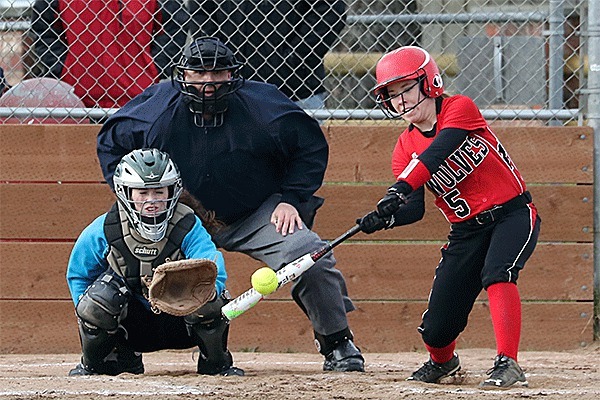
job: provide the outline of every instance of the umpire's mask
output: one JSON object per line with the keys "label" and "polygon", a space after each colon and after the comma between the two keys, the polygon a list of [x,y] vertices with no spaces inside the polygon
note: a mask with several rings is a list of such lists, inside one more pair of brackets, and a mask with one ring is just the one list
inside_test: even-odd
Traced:
{"label": "umpire's mask", "polygon": [[[220,126],[223,122],[223,116],[228,108],[228,96],[239,89],[243,84],[244,80],[239,75],[239,70],[242,64],[237,61],[232,51],[216,37],[202,37],[195,40],[185,48],[181,60],[173,69],[172,80],[180,84],[180,90],[185,96],[185,100],[194,116],[194,123],[200,127],[213,127]],[[186,71],[209,72],[229,71],[230,75],[227,80],[219,80],[205,79],[199,80],[186,77]]]}

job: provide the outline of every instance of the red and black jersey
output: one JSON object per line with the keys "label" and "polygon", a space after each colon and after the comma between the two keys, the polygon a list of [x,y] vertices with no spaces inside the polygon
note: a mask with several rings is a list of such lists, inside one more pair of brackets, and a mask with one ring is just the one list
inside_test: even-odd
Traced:
{"label": "red and black jersey", "polygon": [[[417,127],[410,126],[400,135],[394,150],[392,160],[392,169],[396,179],[405,181],[414,189],[424,185],[436,196],[435,203],[451,223],[461,222],[495,206],[502,204],[524,192],[526,188],[525,182],[503,146],[491,129],[472,100],[466,96],[456,95],[442,100],[437,117],[437,122],[432,135],[424,135]],[[447,157],[441,161],[435,170],[429,170],[418,157],[426,150],[444,129],[449,130],[460,130],[468,132],[464,141],[455,148],[446,150]]]}

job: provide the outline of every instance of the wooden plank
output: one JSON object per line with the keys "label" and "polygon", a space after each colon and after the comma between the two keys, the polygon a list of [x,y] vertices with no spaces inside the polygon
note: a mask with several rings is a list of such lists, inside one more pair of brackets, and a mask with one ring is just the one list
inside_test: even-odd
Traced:
{"label": "wooden plank", "polygon": [[[84,227],[100,214],[108,210],[115,198],[106,184],[0,184],[0,239],[75,239]],[[593,242],[593,189],[591,185],[571,186],[545,185],[530,188],[543,221],[540,241]],[[335,238],[352,226],[356,218],[369,212],[385,192],[385,186],[377,185],[349,186],[343,185],[326,185],[317,192],[327,200],[317,216],[314,230],[326,239]],[[445,240],[448,232],[448,223],[433,205],[432,196],[427,194],[427,213],[423,220],[411,225],[377,233],[373,235],[358,234],[355,238],[361,240]]]}
{"label": "wooden plank", "polygon": [[0,239],[40,238],[45,239],[75,239],[86,226],[102,213],[108,211],[116,199],[107,184],[0,184]]}
{"label": "wooden plank", "polygon": [[[494,130],[528,183],[549,183],[556,182],[593,183],[593,130],[589,127],[495,127]],[[391,171],[391,155],[398,137],[404,129],[403,125],[355,125],[330,125],[327,130],[328,140],[330,144],[330,160],[325,178],[326,182],[393,182],[394,178]]]}
{"label": "wooden plank", "polygon": [[[440,245],[430,244],[366,244],[355,243],[348,245],[340,245],[335,251],[338,267],[344,274],[351,297],[356,300],[426,300],[431,286],[436,267],[440,257]],[[524,300],[593,300],[593,244],[556,244],[542,243],[538,247],[520,275],[519,288]]]}
{"label": "wooden plank", "polygon": [[81,349],[80,345],[76,318],[72,302],[63,300],[39,301],[24,301],[0,300],[0,353],[4,354],[11,353],[34,354],[63,353],[80,353]]}
{"label": "wooden plank", "polygon": [[0,299],[52,299],[71,300],[65,277],[67,264],[73,243],[21,242],[16,243],[0,242]]}
{"label": "wooden plank", "polygon": [[7,181],[90,181],[99,182],[104,180],[102,176],[96,153],[96,136],[101,126],[97,125],[34,124],[36,125],[0,125],[0,180]]}
{"label": "wooden plank", "polygon": [[[550,185],[552,186],[534,186],[529,188],[542,221],[540,241],[560,241],[593,242],[593,187],[589,185],[573,186]],[[322,237],[328,239],[337,237],[352,226],[356,218],[364,215],[373,209],[385,192],[386,187],[374,185],[353,186],[333,185],[325,185],[317,193],[327,200],[316,216],[314,230]],[[371,235],[359,234],[353,238],[361,240],[446,240],[450,225],[434,204],[432,194],[426,194],[426,214],[422,221],[409,225],[379,232]]]}
{"label": "wooden plank", "polygon": [[[0,300],[0,353],[38,354],[43,353],[80,353],[80,346],[72,304],[67,301],[16,301]],[[269,352],[314,352],[312,327],[304,315],[292,301],[279,302],[271,301],[261,303],[250,312],[232,322],[230,336],[230,349],[234,351],[255,350]],[[350,326],[355,334],[357,344],[366,353],[415,351],[424,347],[416,330],[426,303],[418,302],[357,302],[358,309],[349,315]],[[523,330],[521,342],[521,350],[554,351],[577,349],[583,343],[590,343],[592,339],[592,324],[588,323],[593,311],[591,303],[526,303],[523,307]],[[471,315],[469,325],[458,340],[458,349],[465,348],[495,348],[494,338],[487,303],[477,303]]]}
{"label": "wooden plank", "polygon": [[[359,302],[357,311],[349,314],[350,327],[355,334],[357,344],[366,352],[386,352],[424,350],[421,338],[416,329],[421,321],[421,316],[425,308],[425,303],[413,303]],[[590,321],[592,314],[592,303],[524,303],[522,310],[522,332],[520,345],[522,350],[551,350],[556,351],[579,348],[582,343],[590,344],[593,337]],[[476,304],[469,318],[469,324],[458,340],[458,349],[465,348],[495,348],[495,340],[488,305],[485,301]],[[256,317],[261,323],[265,319]]]}
{"label": "wooden plank", "polygon": [[[440,257],[439,244],[373,243],[351,243],[339,245],[334,252],[337,262],[337,266],[344,275],[350,296],[354,301],[371,300],[392,301],[426,301],[428,296],[437,263]],[[523,300],[589,301],[593,300],[593,244],[574,244],[540,243],[520,276],[519,289]],[[241,254],[225,253],[226,264],[229,276],[228,287],[233,296],[237,296],[250,287],[250,276],[261,264]],[[269,296],[269,299],[291,299],[289,286]],[[487,295],[483,292],[479,299],[485,299]]]}
{"label": "wooden plank", "polygon": [[[103,181],[96,154],[96,138],[100,125],[0,125],[0,181]],[[494,130],[529,183],[571,182],[593,183],[593,137],[591,127],[498,127]],[[330,145],[330,161],[325,179],[329,182],[393,182],[390,167],[391,154],[398,136],[403,129],[402,125],[342,125],[323,126]]]}
{"label": "wooden plank", "polygon": [[[439,244],[361,243],[344,243],[334,251],[340,269],[344,274],[350,295],[355,301],[366,300],[411,300],[426,301],[436,266],[440,256]],[[0,299],[11,299],[66,300],[70,299],[65,279],[65,272],[72,243],[15,242],[0,242]],[[593,297],[593,244],[540,243],[521,275],[518,283],[523,300],[591,301]],[[250,287],[250,276],[262,264],[242,254],[224,252],[229,277],[228,288],[232,295],[237,296]],[[290,299],[291,284],[268,297],[270,299]],[[485,300],[485,293],[480,297]]]}

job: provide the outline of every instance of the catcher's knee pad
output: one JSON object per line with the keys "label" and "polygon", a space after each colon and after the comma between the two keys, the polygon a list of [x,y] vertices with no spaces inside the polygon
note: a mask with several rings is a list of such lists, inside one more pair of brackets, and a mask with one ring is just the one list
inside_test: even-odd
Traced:
{"label": "catcher's knee pad", "polygon": [[104,273],[88,287],[76,307],[76,314],[82,322],[92,328],[96,328],[111,332],[116,331],[121,321],[126,315],[129,296],[129,292],[126,286],[120,279],[109,273]]}
{"label": "catcher's knee pad", "polygon": [[193,313],[184,317],[189,335],[200,350],[200,356],[198,362],[198,373],[211,375],[218,374],[230,368],[233,364],[233,360],[231,354],[227,349],[227,344],[229,327],[229,323],[223,316],[221,312],[221,307],[229,302],[229,296],[225,291],[222,295],[209,302]]}

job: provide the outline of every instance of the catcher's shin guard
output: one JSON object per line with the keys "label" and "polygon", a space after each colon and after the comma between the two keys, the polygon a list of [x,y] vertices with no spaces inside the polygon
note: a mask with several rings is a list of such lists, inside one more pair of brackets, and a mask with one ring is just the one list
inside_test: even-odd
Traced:
{"label": "catcher's shin guard", "polygon": [[82,351],[81,365],[84,370],[94,373],[101,374],[115,375],[114,371],[116,368],[116,362],[104,361],[113,350],[117,341],[117,335],[108,333],[104,330],[90,327],[85,325],[85,322],[79,319],[79,329]]}
{"label": "catcher's shin guard", "polygon": [[221,309],[223,305],[229,302],[228,296],[225,291],[222,295],[209,302],[193,313],[184,317],[189,335],[199,347],[200,352],[197,372],[200,374],[215,375],[219,374],[224,375],[243,375],[243,371],[233,367],[233,359],[231,354],[227,349],[227,344],[229,328],[229,322],[222,316]]}
{"label": "catcher's shin guard", "polygon": [[96,374],[111,375],[116,375],[126,372],[136,374],[140,374],[144,373],[144,367],[141,354],[136,352],[123,342],[123,338],[121,332],[114,334],[109,334],[105,331],[97,329],[92,329],[81,324],[80,320],[80,335],[82,347],[82,355],[81,362],[68,374],[72,376],[77,375],[92,375]]}
{"label": "catcher's shin guard", "polygon": [[81,369],[89,372],[102,374],[115,375],[122,372],[132,372],[140,370],[141,356],[134,369],[129,366],[124,369],[120,367],[116,357],[110,357],[120,336],[119,327],[122,319],[126,317],[129,292],[125,285],[120,279],[109,273],[103,273],[86,290],[76,307],[82,351]]}

